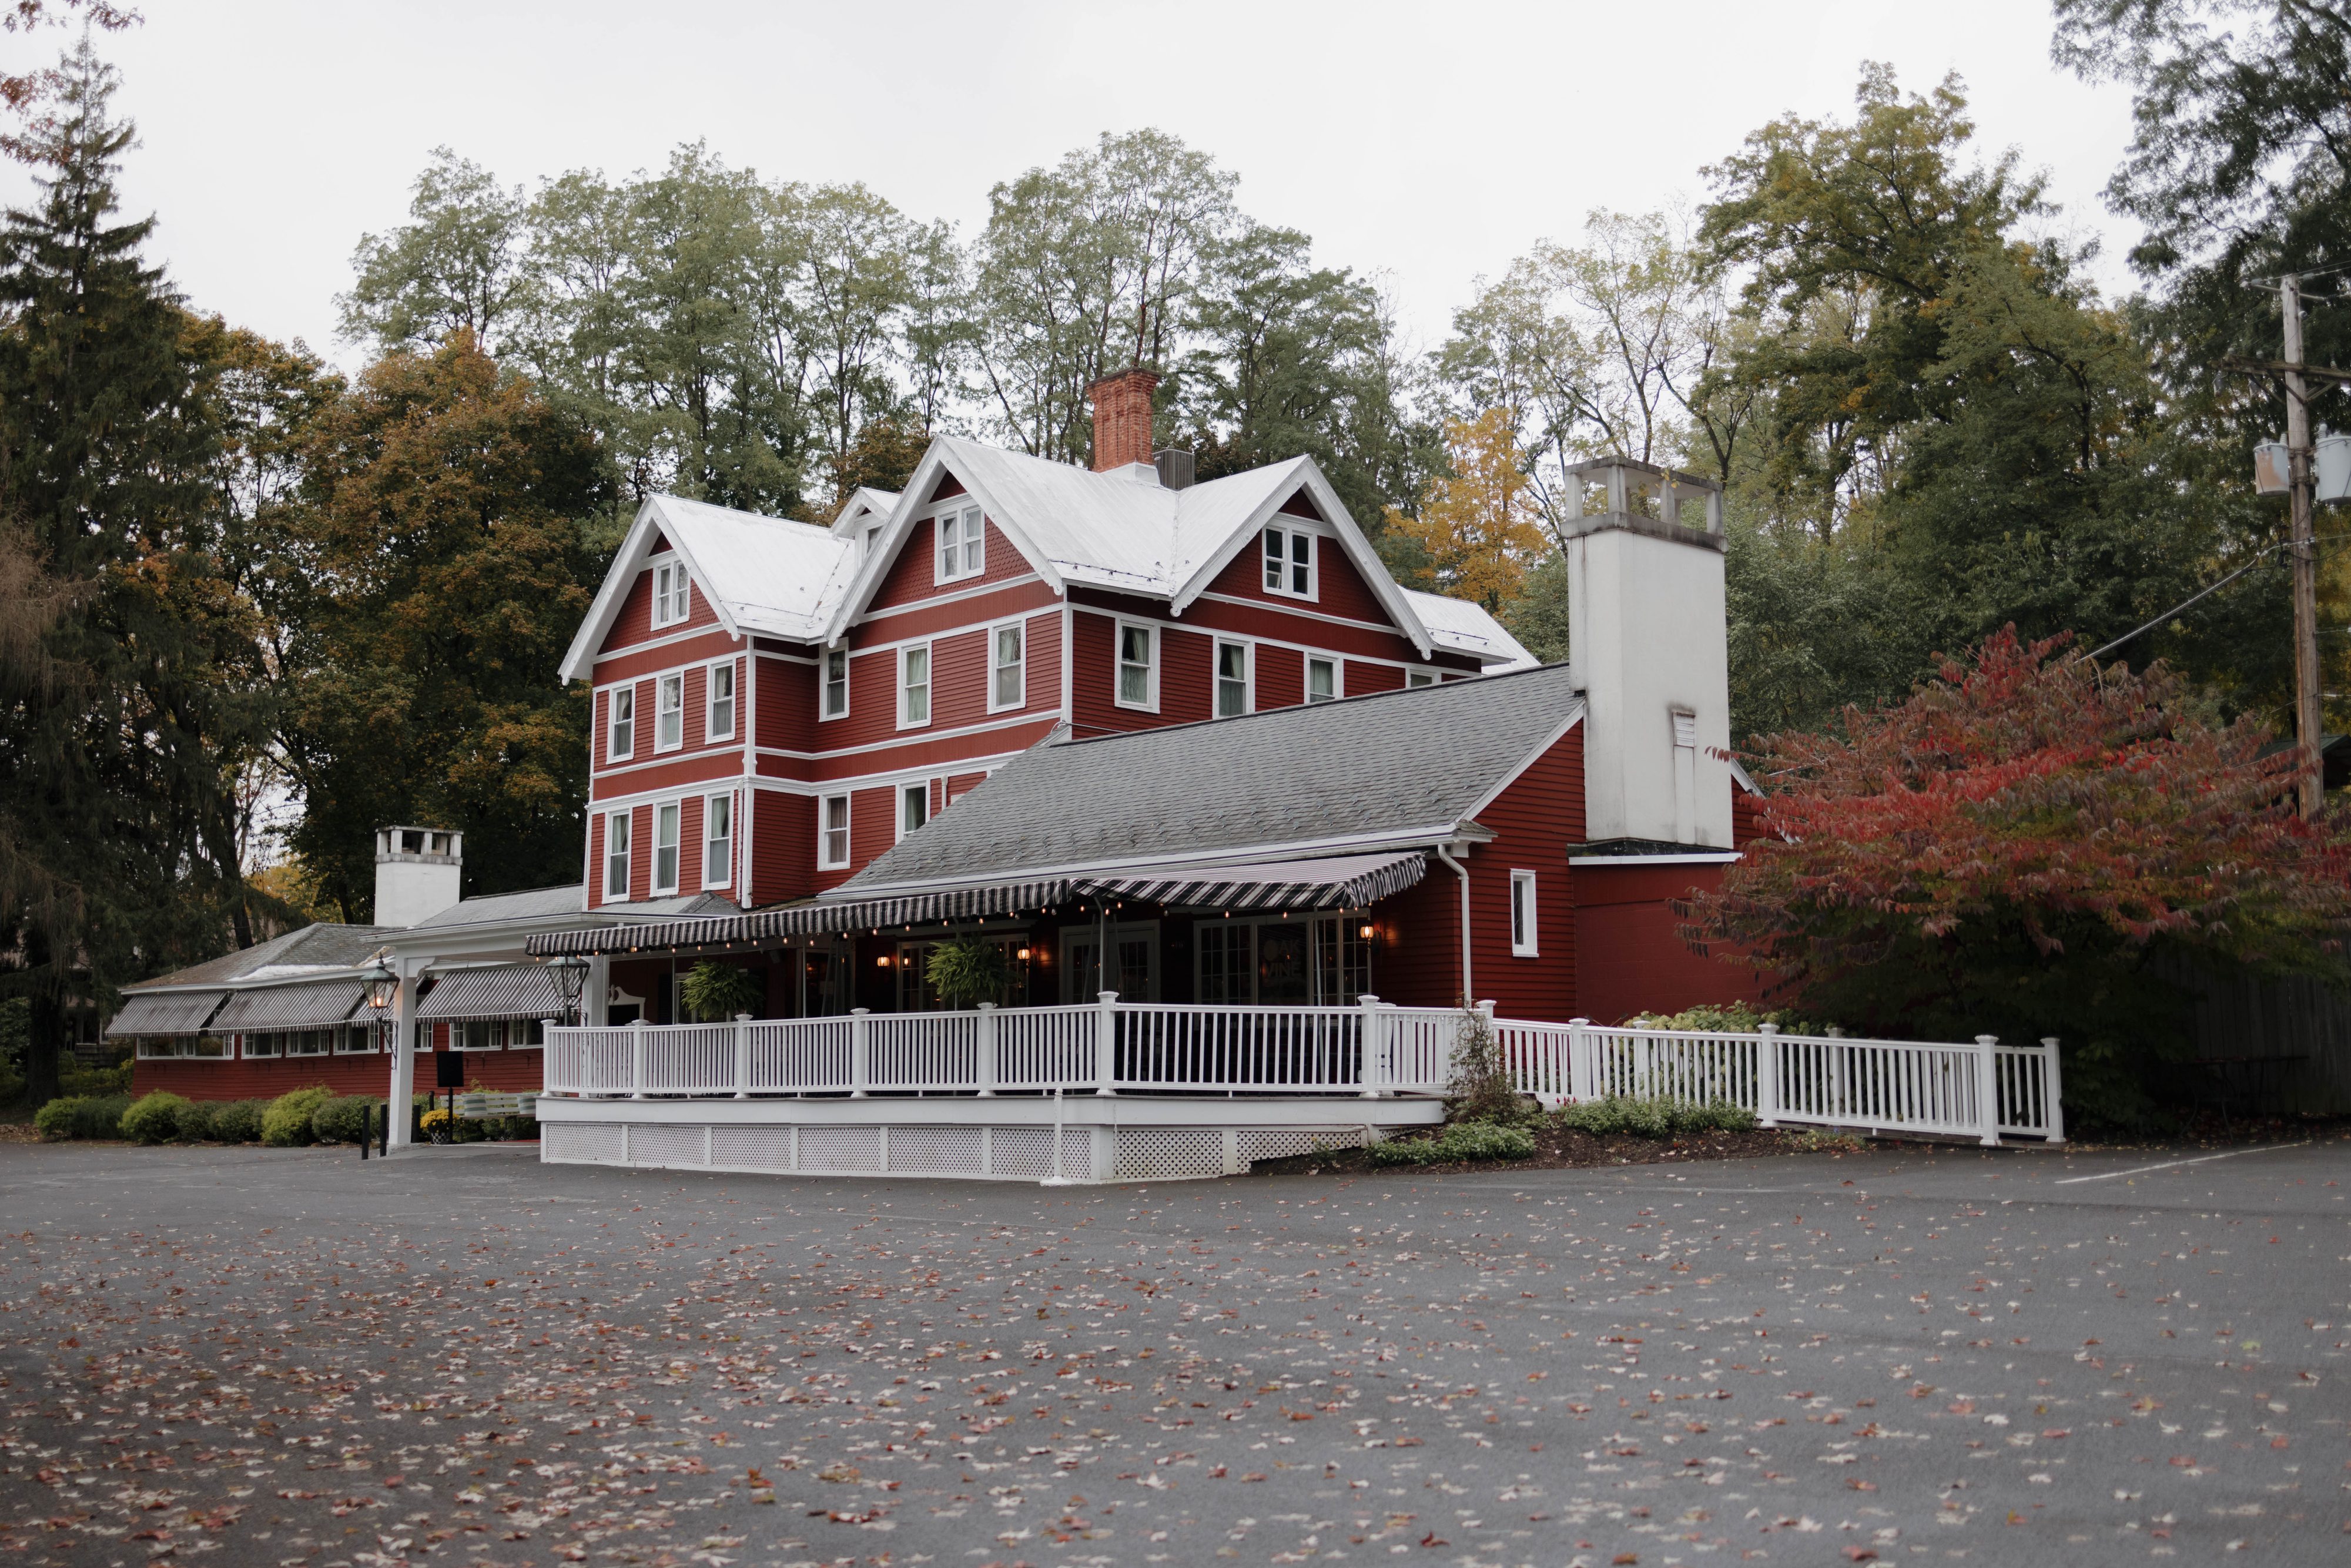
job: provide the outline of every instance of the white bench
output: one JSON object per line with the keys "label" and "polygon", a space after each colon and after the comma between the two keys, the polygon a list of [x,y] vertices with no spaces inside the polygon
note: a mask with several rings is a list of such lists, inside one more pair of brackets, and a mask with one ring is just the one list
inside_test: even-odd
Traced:
{"label": "white bench", "polygon": [[486,1119],[493,1117],[521,1116],[536,1117],[536,1102],[539,1095],[535,1092],[468,1092],[456,1095],[457,1115],[466,1119]]}

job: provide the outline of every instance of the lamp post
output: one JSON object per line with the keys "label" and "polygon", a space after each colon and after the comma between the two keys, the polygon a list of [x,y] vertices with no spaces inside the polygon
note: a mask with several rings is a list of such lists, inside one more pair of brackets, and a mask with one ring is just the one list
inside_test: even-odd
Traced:
{"label": "lamp post", "polygon": [[[400,978],[386,961],[388,949],[379,949],[369,964],[360,974],[375,1043],[381,1047],[383,1019],[398,994]],[[388,1100],[384,1110],[387,1155],[392,1117],[393,1113],[392,1102]],[[370,1131],[363,1124],[361,1145],[362,1159],[366,1156]]]}
{"label": "lamp post", "polygon": [[576,955],[564,955],[549,960],[547,967],[555,976],[563,1005],[564,1023],[575,1027],[580,1021],[580,1004],[590,966],[589,959]]}

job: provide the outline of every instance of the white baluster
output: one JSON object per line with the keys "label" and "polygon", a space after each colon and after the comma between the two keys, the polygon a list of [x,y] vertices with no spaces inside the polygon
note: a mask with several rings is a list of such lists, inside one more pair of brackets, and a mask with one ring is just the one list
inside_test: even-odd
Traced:
{"label": "white baluster", "polygon": [[978,1097],[995,1097],[998,1080],[997,1061],[997,1003],[983,1002],[978,1004],[976,1026],[976,1073]]}
{"label": "white baluster", "polygon": [[1777,1026],[1768,1021],[1760,1025],[1758,1050],[1758,1125],[1767,1128],[1778,1127],[1782,1105],[1779,1042]]}
{"label": "white baluster", "polygon": [[1114,1081],[1116,1076],[1116,1013],[1118,992],[1103,991],[1098,994],[1096,1019],[1096,1095],[1107,1097],[1115,1095]]}
{"label": "white baluster", "polygon": [[646,1071],[646,1048],[643,1021],[641,1015],[632,1025],[632,1097],[640,1100],[647,1098],[645,1091]]}
{"label": "white baluster", "polygon": [[852,1098],[867,1098],[871,1074],[871,1020],[869,1009],[859,1008],[852,1010],[851,1017],[852,1031],[852,1052],[851,1071]]}
{"label": "white baluster", "polygon": [[737,1013],[735,1019],[734,1032],[735,1063],[734,1080],[735,1084],[734,1098],[748,1099],[751,1074],[750,1064],[751,1052],[750,1017],[749,1013]]}
{"label": "white baluster", "polygon": [[1976,1036],[1976,1078],[1981,1145],[1995,1147],[2000,1142],[2000,1126],[1996,1061],[1998,1037],[1987,1034]]}

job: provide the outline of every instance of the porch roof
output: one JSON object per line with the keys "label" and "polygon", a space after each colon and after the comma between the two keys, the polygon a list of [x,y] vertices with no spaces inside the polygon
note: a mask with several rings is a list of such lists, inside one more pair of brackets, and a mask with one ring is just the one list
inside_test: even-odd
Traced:
{"label": "porch roof", "polygon": [[223,988],[204,990],[154,993],[132,993],[127,996],[123,1007],[106,1026],[107,1038],[197,1035],[226,993]]}
{"label": "porch roof", "polygon": [[565,1007],[556,976],[536,963],[463,968],[441,975],[418,1006],[415,1016],[421,1019],[540,1019],[563,1017]]}
{"label": "porch roof", "polygon": [[346,1021],[361,998],[365,985],[354,978],[253,988],[234,993],[213,1023],[214,1031],[273,1030],[324,1026]]}
{"label": "porch roof", "polygon": [[1426,855],[1413,852],[1219,865],[1196,864],[906,893],[879,899],[821,901],[719,918],[535,935],[526,944],[533,956],[602,955],[647,949],[693,948],[1016,915],[1084,897],[1114,896],[1179,905],[1237,909],[1317,910],[1360,907],[1416,884],[1426,873]]}

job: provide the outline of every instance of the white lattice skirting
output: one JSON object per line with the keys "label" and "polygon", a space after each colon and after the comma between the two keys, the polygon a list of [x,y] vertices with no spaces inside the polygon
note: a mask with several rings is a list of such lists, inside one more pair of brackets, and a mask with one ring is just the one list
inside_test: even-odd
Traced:
{"label": "white lattice skirting", "polygon": [[678,1171],[737,1171],[766,1176],[926,1176],[1017,1183],[1156,1183],[1245,1173],[1259,1160],[1357,1147],[1398,1127],[1330,1119],[1311,1126],[1186,1126],[1179,1122],[1125,1127],[1093,1122],[1047,1126],[961,1126],[957,1124],[878,1122],[703,1122],[663,1116],[660,1122],[603,1122],[621,1106],[586,1102],[573,1118],[549,1119],[540,1128],[540,1158],[549,1163]]}

